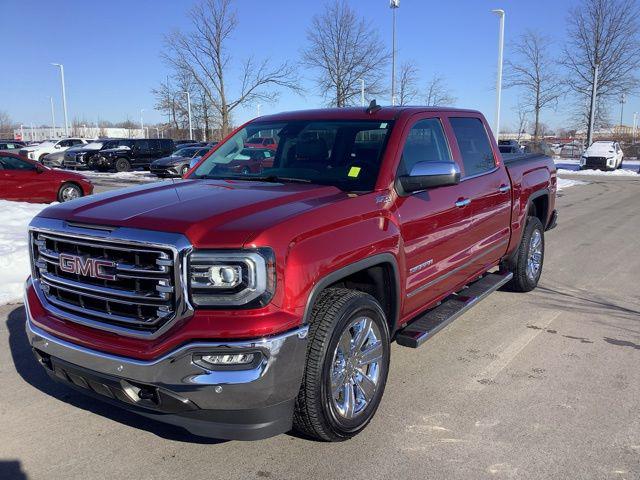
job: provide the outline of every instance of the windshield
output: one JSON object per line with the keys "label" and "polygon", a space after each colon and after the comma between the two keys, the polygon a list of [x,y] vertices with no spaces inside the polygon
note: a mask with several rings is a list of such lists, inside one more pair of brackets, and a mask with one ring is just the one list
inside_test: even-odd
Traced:
{"label": "windshield", "polygon": [[[392,122],[354,121],[296,121],[272,123],[256,122],[249,124],[217,148],[195,171],[191,178],[203,178],[292,182],[300,182],[334,186],[346,191],[372,191],[378,176],[382,153],[392,126]],[[244,147],[258,137],[274,138],[275,149]]]}

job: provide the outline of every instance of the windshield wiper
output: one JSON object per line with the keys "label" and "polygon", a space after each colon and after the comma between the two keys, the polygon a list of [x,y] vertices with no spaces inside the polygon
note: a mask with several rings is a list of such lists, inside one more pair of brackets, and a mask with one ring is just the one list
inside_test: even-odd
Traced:
{"label": "windshield wiper", "polygon": [[312,183],[311,180],[298,178],[277,176],[273,175],[263,176],[235,175],[206,175],[200,178],[208,179],[227,180],[256,181],[259,181],[273,183],[283,182],[288,183]]}

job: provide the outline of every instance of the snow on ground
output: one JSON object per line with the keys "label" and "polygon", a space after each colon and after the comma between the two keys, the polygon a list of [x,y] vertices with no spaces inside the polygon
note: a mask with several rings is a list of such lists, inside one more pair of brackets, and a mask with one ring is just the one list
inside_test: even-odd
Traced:
{"label": "snow on ground", "polygon": [[48,205],[36,204],[0,200],[0,242],[0,305],[21,300],[24,282],[29,274],[29,264],[27,227],[32,218]]}
{"label": "snow on ground", "polygon": [[161,179],[147,171],[142,171],[120,172],[115,173],[113,172],[104,172],[84,171],[80,173],[88,178],[93,179],[111,180],[118,181],[138,182],[142,183],[147,182],[152,182],[161,180]]}
{"label": "snow on ground", "polygon": [[[605,172],[597,170],[586,170],[580,171],[579,166],[579,159],[571,158],[554,157],[554,162],[559,171],[563,173],[575,174],[579,172],[582,175],[611,175],[609,174],[617,175],[629,175],[627,174],[617,174],[614,172]],[[634,159],[631,160],[623,159],[622,171],[632,172],[637,172],[640,167],[640,160]],[[589,172],[596,172],[594,173],[587,173]]]}
{"label": "snow on ground", "polygon": [[640,174],[637,170],[621,169],[611,171],[591,170],[571,170],[559,168],[557,172],[559,176],[560,175],[565,175],[596,176],[603,176],[626,177],[636,177],[640,178]]}
{"label": "snow on ground", "polygon": [[582,185],[588,184],[588,182],[586,182],[579,180],[560,178],[558,178],[557,183],[557,190],[560,191],[566,188]]}

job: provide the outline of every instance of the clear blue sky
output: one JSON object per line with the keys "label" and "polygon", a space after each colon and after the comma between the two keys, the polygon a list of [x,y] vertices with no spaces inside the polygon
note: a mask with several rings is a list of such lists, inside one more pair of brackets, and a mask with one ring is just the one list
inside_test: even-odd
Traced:
{"label": "clear blue sky", "polygon": [[[189,29],[187,10],[192,0],[110,0],[106,2],[67,0],[63,1],[1,0],[2,28],[7,63],[0,79],[0,109],[8,112],[13,120],[26,124],[50,123],[49,95],[54,97],[57,119],[63,118],[58,70],[48,64],[55,61],[65,65],[69,115],[91,122],[101,119],[119,121],[129,118],[137,123],[140,109],[145,108],[145,122],[162,121],[160,114],[153,110],[154,100],[150,90],[169,73],[160,58],[164,34],[174,29]],[[397,14],[399,63],[411,59],[419,69],[423,85],[435,71],[446,77],[459,106],[479,109],[493,122],[495,94],[493,88],[496,67],[498,18],[490,13],[491,8],[503,8],[507,12],[505,56],[510,55],[509,43],[528,28],[541,31],[553,39],[555,53],[559,53],[565,36],[568,8],[579,0],[403,0]],[[305,33],[312,15],[322,10],[322,2],[313,0],[236,0],[240,22],[231,47],[236,61],[252,54],[270,57],[275,62],[286,59],[297,60],[306,41]],[[391,43],[391,14],[387,0],[349,0],[351,5],[378,29],[383,41]],[[276,104],[262,105],[262,113],[321,106],[322,101],[313,90],[312,78],[306,78],[303,84],[310,89],[306,96],[284,93]],[[503,95],[502,126],[515,124],[514,108],[518,92],[509,90]],[[564,119],[570,116],[566,102],[561,104],[557,112],[551,110],[543,112],[543,121],[553,126],[564,126]],[[631,124],[632,112],[640,110],[640,102],[636,96],[625,105],[625,123]],[[234,119],[237,123],[255,115],[255,108],[238,112]],[[619,117],[619,106],[612,111],[612,120]],[[388,103],[389,99],[380,99],[379,103]],[[229,80],[235,79],[232,71]]]}

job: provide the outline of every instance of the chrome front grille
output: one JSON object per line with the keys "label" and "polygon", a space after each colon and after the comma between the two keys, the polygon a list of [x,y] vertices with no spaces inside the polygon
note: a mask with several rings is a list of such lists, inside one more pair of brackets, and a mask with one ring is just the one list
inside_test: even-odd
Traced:
{"label": "chrome front grille", "polygon": [[[111,232],[101,232],[105,238],[71,235],[67,232],[60,232],[31,228],[30,234],[33,279],[38,292],[55,310],[55,314],[62,312],[68,319],[100,328],[136,336],[155,336],[174,319],[184,316],[189,309],[184,300],[181,270],[181,252],[174,247],[112,238]],[[98,275],[88,269],[79,268],[70,272],[60,257],[75,258],[82,265],[95,261],[103,262]]]}

